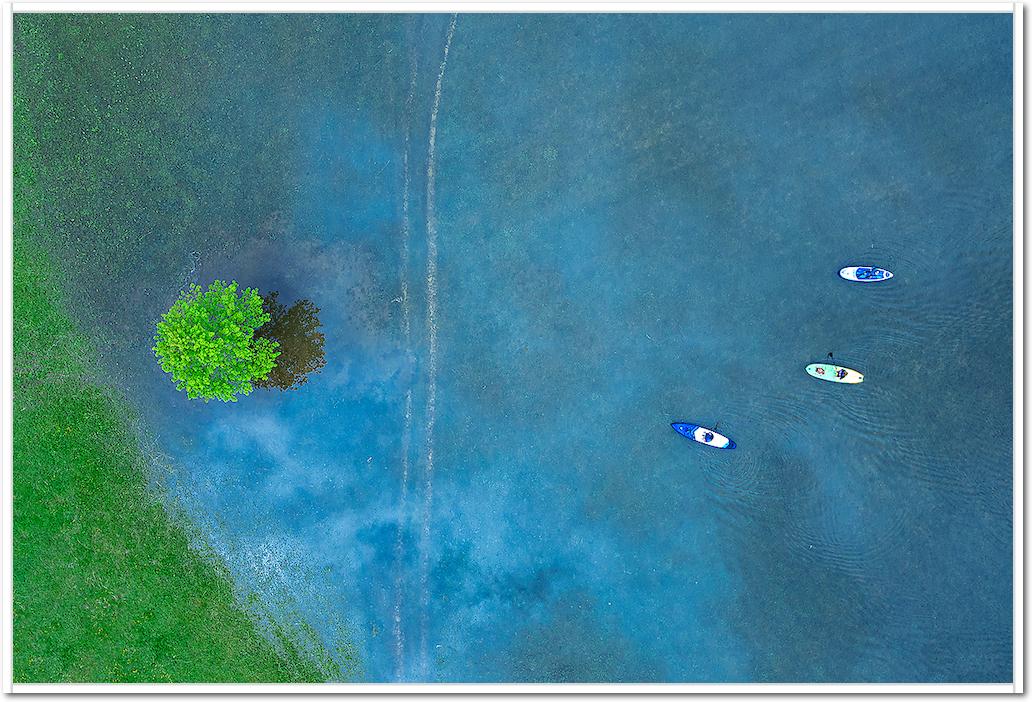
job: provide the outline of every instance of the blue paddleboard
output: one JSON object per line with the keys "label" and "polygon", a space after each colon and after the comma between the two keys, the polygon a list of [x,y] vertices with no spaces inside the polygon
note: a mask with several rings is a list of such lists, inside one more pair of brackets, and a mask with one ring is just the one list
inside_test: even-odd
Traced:
{"label": "blue paddleboard", "polygon": [[736,448],[735,442],[723,435],[711,429],[696,424],[676,422],[671,424],[672,428],[683,436],[699,443],[719,449],[732,449]]}

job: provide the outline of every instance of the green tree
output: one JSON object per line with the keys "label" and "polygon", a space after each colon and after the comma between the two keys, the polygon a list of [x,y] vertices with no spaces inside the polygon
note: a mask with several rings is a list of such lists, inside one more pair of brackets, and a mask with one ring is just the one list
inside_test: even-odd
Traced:
{"label": "green tree", "polygon": [[252,391],[252,383],[266,379],[274,367],[279,354],[276,342],[266,338],[255,338],[255,330],[271,318],[264,310],[262,298],[254,288],[248,288],[238,295],[236,282],[214,281],[205,292],[200,286],[194,285],[184,292],[157,326],[156,344],[153,349],[164,371],[170,373],[179,390],[185,390],[189,398],[216,399],[228,402],[235,401],[238,394],[247,395]]}
{"label": "green tree", "polygon": [[288,309],[278,301],[278,292],[272,292],[265,297],[264,310],[271,319],[256,332],[256,336],[269,340],[277,345],[281,353],[276,365],[267,378],[255,381],[257,387],[269,388],[274,387],[284,390],[295,389],[306,383],[308,374],[316,372],[325,365],[324,350],[324,335],[317,330],[322,326],[318,317],[319,309],[308,299],[298,301]]}

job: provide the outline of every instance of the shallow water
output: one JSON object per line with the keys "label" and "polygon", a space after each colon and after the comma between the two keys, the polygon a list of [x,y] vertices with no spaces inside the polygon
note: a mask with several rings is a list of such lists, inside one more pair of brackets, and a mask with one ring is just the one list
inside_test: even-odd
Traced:
{"label": "shallow water", "polygon": [[[283,620],[301,617],[331,645],[354,644],[365,680],[530,681],[1005,681],[1011,678],[1011,42],[1010,15],[841,15],[486,16],[448,15],[223,17],[221,50],[242,56],[233,74],[189,73],[208,94],[207,120],[225,172],[239,178],[239,201],[208,204],[212,229],[153,253],[156,273],[89,289],[106,340],[108,369],[137,405],[163,459],[158,474],[208,535],[245,591],[259,591]],[[183,284],[219,278],[320,306],[328,365],[297,392],[258,391],[234,404],[188,402],[161,373],[149,351],[152,320],[128,316],[125,288],[160,314]],[[719,425],[739,449],[719,453],[684,441],[668,425],[680,420]],[[815,382],[802,369],[828,354],[867,375],[857,387]],[[897,274],[889,283],[861,287],[836,278],[839,266],[881,264]],[[283,137],[290,151],[255,148]],[[152,227],[175,214],[149,213]]]}

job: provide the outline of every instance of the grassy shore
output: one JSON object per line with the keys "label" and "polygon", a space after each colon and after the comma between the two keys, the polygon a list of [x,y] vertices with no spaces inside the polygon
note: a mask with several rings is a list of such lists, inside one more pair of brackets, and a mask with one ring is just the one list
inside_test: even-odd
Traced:
{"label": "grassy shore", "polygon": [[[37,87],[21,73],[15,98],[14,381],[14,616],[14,678],[16,682],[258,682],[317,681],[336,676],[326,668],[326,658],[304,651],[282,632],[262,632],[237,601],[229,575],[212,554],[202,552],[188,524],[172,515],[148,485],[146,462],[132,427],[132,412],[123,399],[94,380],[94,350],[62,298],[62,278],[46,244],[48,223],[54,215],[55,181],[39,175],[56,167],[41,144],[41,133],[60,128],[60,114],[51,113],[49,125],[37,122],[38,101],[47,89],[44,72]],[[37,35],[21,45],[15,66],[28,68],[41,59],[45,38]]]}

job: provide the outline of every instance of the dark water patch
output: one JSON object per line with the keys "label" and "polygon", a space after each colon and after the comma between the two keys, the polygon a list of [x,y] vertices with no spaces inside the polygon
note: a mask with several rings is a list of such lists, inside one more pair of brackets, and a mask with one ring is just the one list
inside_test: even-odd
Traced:
{"label": "dark water patch", "polygon": [[540,682],[593,682],[646,681],[663,679],[662,669],[655,662],[643,657],[635,645],[621,636],[612,624],[612,616],[606,613],[607,604],[596,599],[587,593],[574,591],[559,599],[551,609],[533,618],[517,629],[511,641],[499,651],[482,651],[479,669],[504,671],[501,679]]}

